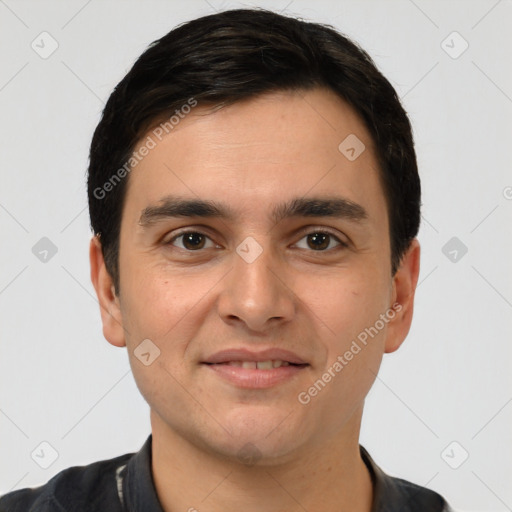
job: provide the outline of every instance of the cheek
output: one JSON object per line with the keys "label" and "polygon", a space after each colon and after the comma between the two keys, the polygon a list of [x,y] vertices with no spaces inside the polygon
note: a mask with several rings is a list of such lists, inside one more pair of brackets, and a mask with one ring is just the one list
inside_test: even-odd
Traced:
{"label": "cheek", "polygon": [[[147,270],[139,275],[131,274],[132,282],[123,284],[125,299],[122,303],[122,311],[125,327],[127,331],[126,338],[130,362],[134,378],[141,393],[149,404],[166,403],[171,395],[175,403],[185,408],[187,396],[180,384],[184,379],[186,371],[186,361],[185,354],[189,341],[194,337],[200,323],[198,317],[202,313],[197,305],[204,293],[197,289],[198,282],[192,283],[190,279],[169,279],[160,271],[151,271]],[[156,356],[151,355],[152,362],[148,365],[136,356],[142,354],[138,348],[142,340],[150,339],[157,348],[150,348],[149,352],[155,351]]]}
{"label": "cheek", "polygon": [[331,405],[335,411],[351,410],[363,400],[374,381],[382,360],[387,324],[382,324],[380,317],[388,308],[388,282],[384,271],[379,272],[374,264],[365,268],[374,268],[373,272],[352,268],[341,269],[329,278],[321,280],[321,287],[314,288],[305,286],[307,280],[311,285],[311,280],[304,279],[303,294],[304,300],[318,325],[318,332],[326,351],[326,359],[322,361],[318,369],[318,377],[329,381],[326,392],[322,391],[323,400],[319,400],[318,405],[323,401],[325,406]]}
{"label": "cheek", "polygon": [[385,309],[387,304],[387,287],[376,272],[371,273],[363,271],[359,272],[354,268],[342,268],[335,272],[331,272],[327,275],[305,276],[298,278],[295,282],[295,291],[301,300],[313,314],[325,335],[325,339],[329,339],[332,343],[343,346],[349,340],[354,338],[363,330],[374,323]]}
{"label": "cheek", "polygon": [[200,272],[186,274],[166,265],[158,264],[141,265],[136,267],[143,270],[136,271],[134,264],[129,274],[131,278],[122,283],[122,290],[125,299],[122,303],[123,321],[127,331],[127,344],[133,349],[141,340],[149,338],[159,346],[167,363],[176,366],[185,359],[185,351],[190,340],[194,338],[212,307],[215,286],[222,277],[223,272]]}
{"label": "cheek", "polygon": [[136,338],[148,338],[158,343],[166,331],[172,328],[174,317],[180,314],[180,309],[184,306],[183,301],[178,301],[175,289],[165,286],[161,283],[146,276],[143,282],[126,284],[126,280],[122,290],[125,299],[123,303],[123,319],[132,342],[136,342]]}

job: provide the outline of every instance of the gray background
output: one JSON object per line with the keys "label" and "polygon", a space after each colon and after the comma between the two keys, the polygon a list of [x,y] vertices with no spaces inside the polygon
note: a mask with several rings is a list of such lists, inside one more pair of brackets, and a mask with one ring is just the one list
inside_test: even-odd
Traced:
{"label": "gray background", "polygon": [[257,5],[331,24],[360,42],[398,91],[413,122],[423,187],[422,266],[413,326],[407,341],[396,354],[386,356],[379,377],[366,402],[361,441],[385,471],[427,486],[445,495],[458,510],[512,511],[512,321],[511,223],[512,219],[511,125],[512,111],[512,1],[446,1],[416,0],[384,1],[271,1],[267,2],[167,1],[28,1],[0,0],[0,137],[1,145],[0,232],[0,492],[41,484],[62,469],[138,450],[149,432],[148,409],[132,379],[125,350],[112,347],[102,338],[99,309],[89,277],[88,244],[90,237],[84,180],[90,139],[107,96],[147,45],[182,21],[229,7]]}

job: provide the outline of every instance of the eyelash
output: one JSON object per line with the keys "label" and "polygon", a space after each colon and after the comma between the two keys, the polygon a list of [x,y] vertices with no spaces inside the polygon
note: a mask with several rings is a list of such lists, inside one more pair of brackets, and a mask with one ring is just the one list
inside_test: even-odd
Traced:
{"label": "eyelash", "polygon": [[[310,235],[316,234],[320,234],[327,235],[333,238],[339,244],[333,248],[321,250],[316,250],[310,249],[311,252],[316,252],[320,253],[325,252],[329,252],[336,249],[336,247],[340,248],[347,248],[350,246],[333,233],[323,228],[316,229],[312,229],[301,233],[302,235],[299,241],[305,238]],[[173,245],[173,241],[174,242],[181,237],[188,234],[197,234],[205,237],[211,240],[211,237],[204,233],[198,230],[189,230],[182,231],[175,235],[169,240],[164,243],[164,245]],[[192,253],[196,252],[200,252],[203,248],[195,250],[190,250],[185,248],[177,247],[175,248],[188,252]]]}

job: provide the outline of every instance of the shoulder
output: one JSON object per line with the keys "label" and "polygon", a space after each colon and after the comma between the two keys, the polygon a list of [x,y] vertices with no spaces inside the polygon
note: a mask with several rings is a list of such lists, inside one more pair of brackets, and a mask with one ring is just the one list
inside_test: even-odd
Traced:
{"label": "shoulder", "polygon": [[89,510],[94,510],[98,511],[105,507],[111,512],[121,510],[117,490],[116,471],[126,465],[134,454],[130,453],[115,458],[96,462],[88,465],[70,467],[60,472],[42,486],[17,490],[0,497],[0,512],[66,512],[70,511],[77,512]]}
{"label": "shoulder", "polygon": [[[382,512],[394,512],[395,510],[421,512],[451,512],[452,510],[441,495],[432,490],[403,479],[386,475],[386,486],[388,495],[391,499],[387,503],[383,503]],[[395,504],[399,504],[399,508],[395,508]]]}
{"label": "shoulder", "polygon": [[452,510],[443,497],[434,491],[406,480],[388,475],[376,464],[364,447],[360,446],[360,452],[362,458],[369,470],[372,480],[374,488],[374,497],[373,501],[372,512],[452,512]]}

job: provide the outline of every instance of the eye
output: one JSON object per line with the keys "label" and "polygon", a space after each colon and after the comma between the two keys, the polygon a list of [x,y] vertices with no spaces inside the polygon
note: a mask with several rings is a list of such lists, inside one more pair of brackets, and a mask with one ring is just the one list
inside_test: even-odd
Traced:
{"label": "eye", "polygon": [[207,248],[218,247],[208,236],[202,233],[194,231],[187,231],[176,235],[167,242],[168,245],[173,245],[181,249],[189,251],[194,251]]}
{"label": "eye", "polygon": [[[345,247],[349,245],[342,241],[337,237],[329,232],[318,230],[309,233],[305,236],[296,244],[298,248],[305,249],[311,249],[314,251],[320,252],[328,250],[338,246]],[[302,240],[305,240],[305,243],[302,243]]]}

